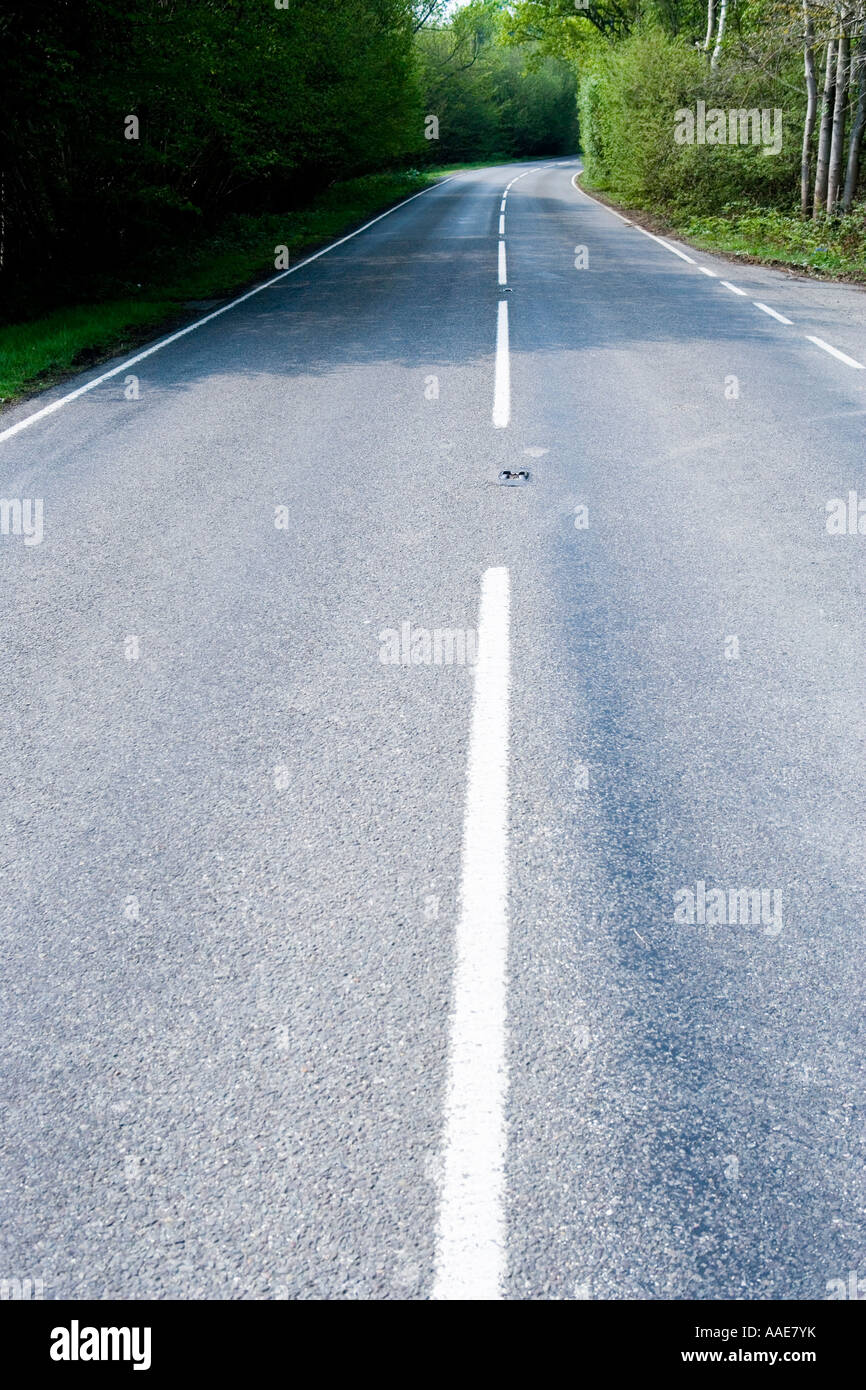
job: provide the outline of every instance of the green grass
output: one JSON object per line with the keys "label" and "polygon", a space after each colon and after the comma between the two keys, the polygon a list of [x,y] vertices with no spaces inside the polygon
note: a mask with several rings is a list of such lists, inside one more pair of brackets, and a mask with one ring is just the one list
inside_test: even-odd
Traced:
{"label": "green grass", "polygon": [[530,157],[511,154],[503,154],[498,156],[491,156],[483,160],[459,163],[446,166],[438,166],[434,169],[426,172],[432,177],[443,177],[460,171],[494,167],[504,164],[527,162]]}
{"label": "green grass", "polygon": [[9,402],[40,384],[46,385],[76,364],[83,366],[130,344],[136,340],[135,331],[155,326],[165,321],[178,306],[169,299],[118,300],[92,306],[81,306],[58,311],[34,321],[0,327],[0,397]]}
{"label": "green grass", "polygon": [[853,215],[832,221],[803,219],[796,215],[767,210],[732,208],[717,216],[692,217],[682,222],[679,228],[686,237],[700,247],[755,259],[763,262],[781,264],[835,277],[860,281],[866,280],[866,238],[862,215]]}
{"label": "green grass", "polygon": [[132,295],[59,309],[26,322],[0,326],[0,402],[9,403],[62,378],[65,374],[134,347],[175,323],[200,316],[202,309],[189,302],[221,298],[274,272],[275,246],[287,245],[291,264],[306,250],[333,239],[396,202],[424,188],[444,172],[432,169],[375,174],[334,185],[308,206],[283,215],[235,216],[218,232],[178,259],[156,262],[148,282],[136,287]]}

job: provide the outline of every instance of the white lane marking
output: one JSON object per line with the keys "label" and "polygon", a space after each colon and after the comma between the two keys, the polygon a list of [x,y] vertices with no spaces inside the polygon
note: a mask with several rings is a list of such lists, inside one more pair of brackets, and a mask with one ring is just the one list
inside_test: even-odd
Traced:
{"label": "white lane marking", "polygon": [[348,234],[309,256],[295,265],[258,285],[214,311],[155,343],[112,369],[103,373],[80,387],[20,420],[0,433],[0,442],[11,437],[110,379],[213,320],[340,246],[410,202],[457,177],[452,175],[420,191],[385,211]]}
{"label": "white lane marking", "polygon": [[637,230],[650,238],[681,259],[693,265],[697,264],[695,260],[662,238],[635,224]]}
{"label": "white lane marking", "polygon": [[504,194],[500,206],[500,212],[504,212],[506,204],[506,198]]}
{"label": "white lane marking", "polygon": [[514,184],[521,179],[535,172],[538,172],[541,166],[537,166],[525,171],[516,177],[506,186],[505,193],[506,194]]}
{"label": "white lane marking", "polygon": [[[844,363],[856,369],[866,369],[863,364],[850,357],[818,337],[806,335],[807,339]],[[697,264],[694,260],[667,242],[642,228],[636,226],[637,230],[648,236],[690,264]],[[611,212],[627,225],[632,225],[623,217],[605,204],[599,202],[584,191],[577,182],[578,173],[571,180],[572,186],[585,197],[607,211]],[[787,326],[793,326],[793,322],[761,302],[752,301],[753,305]],[[721,279],[719,283],[738,296],[747,297],[747,292],[727,281]],[[715,272],[703,266],[698,266],[702,273],[713,278],[718,278]]]}
{"label": "white lane marking", "polygon": [[779,313],[769,306],[759,301],[753,301],[753,305],[783,324],[793,327],[792,321]]}
{"label": "white lane marking", "polygon": [[506,251],[504,240],[498,243],[498,283],[504,286],[507,282]]}
{"label": "white lane marking", "polygon": [[858,369],[864,369],[864,365],[835,348],[817,336],[806,335],[808,340],[821,348],[839,360],[853,368]]}
{"label": "white lane marking", "polygon": [[497,428],[507,427],[510,419],[510,365],[509,344],[508,301],[503,299],[498,304],[495,365],[494,403],[492,413],[492,423]]}
{"label": "white lane marking", "polygon": [[582,171],[578,171],[571,180],[572,185],[580,194],[617,218],[626,225],[632,225],[625,217],[612,208],[589,195],[577,182],[579,175]]}
{"label": "white lane marking", "polygon": [[694,259],[671,244],[666,240],[662,238],[657,238],[660,244],[677,256],[688,263],[693,265],[697,264]]}
{"label": "white lane marking", "polygon": [[505,220],[504,215],[501,214],[499,220],[499,235],[501,236],[505,234]]}
{"label": "white lane marking", "polygon": [[455,943],[455,974],[444,1126],[444,1174],[441,1186],[432,1299],[440,1300],[500,1300],[506,1265],[505,1185],[507,1064],[506,1030],[508,943],[508,829],[510,634],[510,576],[506,567],[487,568],[482,578],[462,852],[460,910]]}

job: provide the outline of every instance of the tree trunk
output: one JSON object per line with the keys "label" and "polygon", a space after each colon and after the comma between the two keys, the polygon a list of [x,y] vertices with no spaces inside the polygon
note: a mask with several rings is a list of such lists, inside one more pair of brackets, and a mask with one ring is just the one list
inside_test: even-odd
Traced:
{"label": "tree trunk", "polygon": [[[835,212],[841,184],[844,153],[844,138],[847,109],[847,101],[849,66],[849,38],[843,27],[838,39],[836,74],[836,83],[826,204],[827,214],[832,216]],[[842,19],[843,26],[847,23],[847,14]]]}
{"label": "tree trunk", "polygon": [[831,36],[828,41],[827,48],[820,129],[816,165],[813,212],[816,216],[823,208],[826,200],[828,174],[828,165],[834,94],[835,50],[836,52],[835,37]]}
{"label": "tree trunk", "polygon": [[856,75],[858,90],[858,98],[856,112],[850,135],[845,183],[841,210],[846,214],[850,212],[857,189],[861,145],[866,124],[866,23],[864,25],[859,45],[852,66],[851,79],[853,84]]}
{"label": "tree trunk", "polygon": [[705,40],[703,46],[703,51],[709,54],[715,23],[715,0],[707,0],[707,28]]}
{"label": "tree trunk", "polygon": [[803,137],[801,165],[801,212],[804,218],[810,216],[811,174],[811,147],[817,107],[817,89],[813,47],[814,31],[812,17],[808,8],[808,0],[803,0],[803,6],[805,23],[804,42],[804,63],[807,98],[807,106]]}
{"label": "tree trunk", "polygon": [[718,66],[726,24],[728,0],[720,0],[720,5],[718,27],[715,46],[713,52],[710,67],[711,71],[715,72]]}

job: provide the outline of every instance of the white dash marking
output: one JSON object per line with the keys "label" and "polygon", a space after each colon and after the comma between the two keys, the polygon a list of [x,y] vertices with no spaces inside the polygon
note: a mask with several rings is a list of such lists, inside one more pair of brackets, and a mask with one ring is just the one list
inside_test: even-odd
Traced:
{"label": "white dash marking", "polygon": [[697,264],[695,260],[662,238],[635,224],[636,229],[681,259],[692,265]]}
{"label": "white dash marking", "polygon": [[505,220],[504,215],[500,215],[499,222],[499,235],[502,236],[505,234]]}
{"label": "white dash marking", "polygon": [[492,423],[497,428],[504,428],[508,426],[510,418],[510,370],[508,304],[504,299],[498,303],[495,366],[494,401],[492,415]]}
{"label": "white dash marking", "polygon": [[720,284],[736,295],[746,297],[746,291],[743,290],[729,282],[724,280],[720,280]]}
{"label": "white dash marking", "polygon": [[505,241],[500,241],[498,245],[499,252],[498,257],[498,283],[504,286],[507,282],[506,253],[505,246]]}
{"label": "white dash marking", "polygon": [[821,348],[839,360],[853,368],[858,369],[864,369],[864,365],[850,357],[818,337],[807,335],[808,340]]}
{"label": "white dash marking", "polygon": [[660,244],[684,261],[695,266],[696,261],[691,257],[674,246],[662,238],[657,238]]}
{"label": "white dash marking", "polygon": [[792,327],[792,321],[779,313],[769,306],[759,301],[753,301],[754,307],[756,307],[781,323]]}
{"label": "white dash marking", "polygon": [[486,569],[482,578],[462,853],[460,907],[455,946],[455,973],[444,1125],[444,1171],[440,1196],[432,1299],[439,1300],[500,1300],[506,1266],[505,1187],[507,1063],[506,1034],[508,928],[508,798],[510,643],[510,581],[507,567]]}
{"label": "white dash marking", "polygon": [[718,278],[717,273],[706,267],[700,266],[699,268],[701,272],[708,276],[712,278]]}

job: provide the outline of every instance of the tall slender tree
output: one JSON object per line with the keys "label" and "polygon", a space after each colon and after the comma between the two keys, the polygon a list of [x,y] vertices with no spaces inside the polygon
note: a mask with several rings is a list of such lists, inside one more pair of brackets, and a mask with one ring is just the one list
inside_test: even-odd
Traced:
{"label": "tall slender tree", "polygon": [[826,210],[828,215],[834,214],[841,183],[844,155],[844,142],[847,107],[849,64],[849,39],[847,31],[848,11],[841,11],[839,17],[839,33],[837,41],[836,75],[826,200]]}
{"label": "tall slender tree", "polygon": [[807,105],[804,123],[801,162],[801,214],[807,218],[811,212],[811,148],[817,109],[817,88],[814,55],[814,24],[808,0],[803,0],[804,28],[804,65],[807,99]]}
{"label": "tall slender tree", "polygon": [[845,184],[842,197],[842,211],[847,214],[851,211],[858,184],[862,142],[866,123],[866,8],[861,1],[859,7],[858,24],[860,35],[858,46],[851,65],[851,83],[852,89],[856,81],[857,103],[849,139]]}
{"label": "tall slender tree", "polygon": [[813,213],[816,215],[823,211],[826,201],[829,167],[829,160],[834,103],[835,83],[836,34],[832,32],[827,43],[820,124],[813,201]]}

